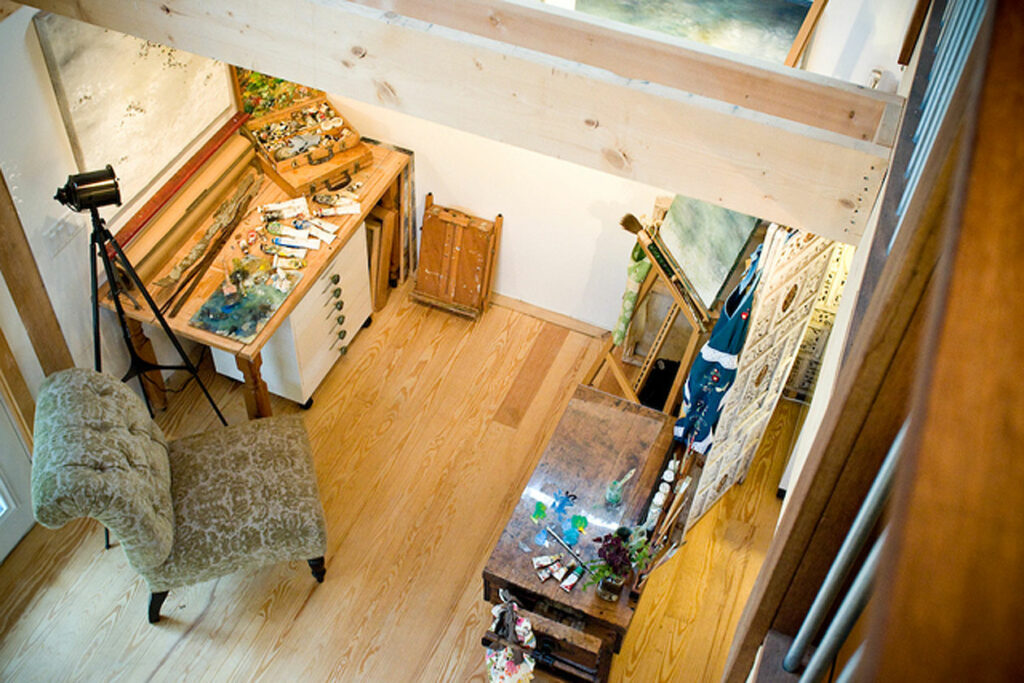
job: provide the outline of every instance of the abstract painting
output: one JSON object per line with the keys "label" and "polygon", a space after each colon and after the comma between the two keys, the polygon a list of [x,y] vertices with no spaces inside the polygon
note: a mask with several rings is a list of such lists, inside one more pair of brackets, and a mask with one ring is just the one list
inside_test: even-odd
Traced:
{"label": "abstract painting", "polygon": [[147,190],[148,185],[233,105],[228,68],[223,63],[54,14],[40,13],[33,20],[79,171],[96,170],[110,163],[117,173],[125,203]]}
{"label": "abstract painting", "polygon": [[694,287],[705,307],[710,308],[715,300],[722,294],[722,290],[756,225],[759,219],[708,203],[676,195],[662,223],[659,234],[670,256],[679,266]]}
{"label": "abstract painting", "polygon": [[576,10],[609,19],[781,64],[785,59],[811,4],[811,0],[576,0]]}

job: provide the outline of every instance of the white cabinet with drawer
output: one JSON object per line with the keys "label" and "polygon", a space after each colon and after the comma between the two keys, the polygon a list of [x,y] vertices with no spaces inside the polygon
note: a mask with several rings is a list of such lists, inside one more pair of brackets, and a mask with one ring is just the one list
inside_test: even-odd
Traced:
{"label": "white cabinet with drawer", "polygon": [[[336,361],[346,353],[349,344],[372,313],[365,225],[361,225],[335,256],[285,321],[262,349],[262,376],[270,392],[300,403],[306,403]],[[236,365],[234,355],[212,348],[216,371],[240,381],[244,378]]]}

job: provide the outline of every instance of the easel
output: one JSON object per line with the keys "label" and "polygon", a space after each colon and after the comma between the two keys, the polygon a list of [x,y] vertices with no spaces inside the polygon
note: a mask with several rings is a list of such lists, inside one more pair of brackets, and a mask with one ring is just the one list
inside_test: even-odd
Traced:
{"label": "easel", "polygon": [[638,291],[636,309],[640,308],[658,280],[663,281],[673,300],[634,380],[630,383],[624,371],[621,348],[615,348],[610,335],[595,362],[583,379],[584,384],[593,385],[605,367],[610,372],[626,398],[639,404],[638,394],[646,383],[672,328],[680,313],[685,316],[693,331],[688,341],[662,411],[671,414],[679,403],[683,385],[700,346],[706,341],[714,324],[714,316],[703,304],[684,272],[665,247],[658,234],[658,230],[669,206],[659,201],[655,206],[655,220],[645,226],[635,219],[631,223],[624,219],[624,229],[637,235],[638,242],[653,266]]}

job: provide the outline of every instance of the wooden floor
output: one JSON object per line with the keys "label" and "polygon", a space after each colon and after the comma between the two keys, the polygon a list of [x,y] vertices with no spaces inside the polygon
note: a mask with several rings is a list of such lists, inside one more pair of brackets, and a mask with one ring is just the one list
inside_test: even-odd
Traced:
{"label": "wooden floor", "polygon": [[[494,307],[476,324],[414,304],[398,290],[315,394],[315,405],[305,414],[329,527],[326,583],[315,585],[302,562],[276,566],[170,592],[160,626],[146,624],[147,590],[118,549],[102,552],[102,528],[90,521],[77,521],[56,532],[36,526],[0,567],[0,681],[200,680],[484,681],[481,636],[489,622],[488,606],[481,600],[481,569],[577,382],[597,353],[597,340],[506,308]],[[690,533],[688,544],[652,578],[611,678],[617,681],[710,681],[719,678],[733,630],[772,533],[779,505],[774,496],[796,411],[784,409],[746,483],[730,492]],[[192,386],[171,398],[171,408],[159,420],[170,437],[213,427],[215,418]],[[244,406],[237,383],[207,375],[210,389],[232,423],[244,419]],[[274,399],[275,413],[300,412],[294,404]]]}

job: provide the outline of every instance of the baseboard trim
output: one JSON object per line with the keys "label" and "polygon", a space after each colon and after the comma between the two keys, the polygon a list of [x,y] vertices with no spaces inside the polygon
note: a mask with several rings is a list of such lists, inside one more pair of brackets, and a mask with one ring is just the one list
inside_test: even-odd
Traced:
{"label": "baseboard trim", "polygon": [[599,338],[610,332],[603,328],[580,321],[565,315],[536,306],[520,300],[496,293],[491,294],[491,304],[519,312],[594,338]]}

